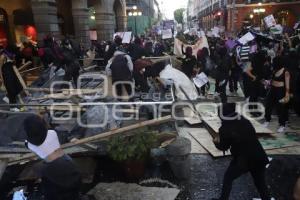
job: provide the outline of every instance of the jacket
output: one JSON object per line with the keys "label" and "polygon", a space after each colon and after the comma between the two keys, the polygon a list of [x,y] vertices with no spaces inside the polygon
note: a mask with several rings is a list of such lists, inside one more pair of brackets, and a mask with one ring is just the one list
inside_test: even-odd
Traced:
{"label": "jacket", "polygon": [[264,166],[268,164],[269,162],[268,158],[262,146],[257,138],[255,129],[254,128],[250,121],[246,119],[242,116],[240,116],[240,119],[230,120],[223,120],[221,126],[219,130],[220,139],[220,143],[216,144],[216,147],[220,150],[225,151],[230,149],[232,155],[234,160],[244,167],[253,168]]}

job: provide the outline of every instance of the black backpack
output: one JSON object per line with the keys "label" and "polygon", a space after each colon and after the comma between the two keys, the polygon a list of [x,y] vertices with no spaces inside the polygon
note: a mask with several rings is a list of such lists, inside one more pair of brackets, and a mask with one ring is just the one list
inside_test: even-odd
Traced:
{"label": "black backpack", "polygon": [[112,63],[110,67],[112,72],[112,80],[115,81],[127,81],[132,80],[132,74],[128,67],[127,62],[128,62],[125,54],[121,54],[114,57]]}

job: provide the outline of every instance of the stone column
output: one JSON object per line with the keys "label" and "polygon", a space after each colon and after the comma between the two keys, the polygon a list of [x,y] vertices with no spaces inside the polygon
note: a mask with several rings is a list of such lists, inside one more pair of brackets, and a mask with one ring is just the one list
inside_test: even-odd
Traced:
{"label": "stone column", "polygon": [[87,6],[87,0],[73,0],[72,3],[72,11],[74,27],[75,32],[75,36],[76,40],[77,40],[85,46],[88,47],[90,46],[89,25],[89,21],[88,23],[89,18],[89,14]]}
{"label": "stone column", "polygon": [[95,13],[96,23],[96,28],[98,40],[111,40],[113,39],[113,35],[115,31],[115,15],[113,9],[113,5],[114,1],[109,0],[105,0],[101,1],[97,0],[95,6],[94,4],[96,15]]}
{"label": "stone column", "polygon": [[34,18],[35,25],[38,33],[38,41],[42,41],[45,36],[49,34],[53,35],[55,37],[60,39],[61,35],[58,24],[57,9],[57,5],[55,0],[31,0],[32,10]]}
{"label": "stone column", "polygon": [[118,30],[116,31],[122,32],[127,31],[127,16],[118,16],[116,17],[117,21],[117,26]]}

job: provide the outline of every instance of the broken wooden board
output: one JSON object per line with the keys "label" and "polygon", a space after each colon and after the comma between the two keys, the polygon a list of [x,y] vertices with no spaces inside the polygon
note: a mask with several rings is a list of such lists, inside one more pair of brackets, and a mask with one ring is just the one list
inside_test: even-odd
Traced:
{"label": "broken wooden board", "polygon": [[[299,138],[300,136],[274,136],[276,137],[259,138],[259,140],[263,147],[267,152],[269,154],[282,154],[295,155],[299,155],[300,151],[300,145]],[[196,141],[197,141],[214,157],[220,157],[224,156],[222,151],[218,150],[215,146],[213,142],[213,139],[209,132],[205,129],[197,128],[188,128],[190,129],[186,129]],[[226,155],[230,155],[230,154],[229,150],[226,154]],[[293,149],[290,147],[294,147]]]}
{"label": "broken wooden board", "polygon": [[[209,132],[206,129],[202,128],[189,128],[187,129],[186,129],[193,138],[206,150],[214,157],[223,157],[224,155],[224,153],[216,148],[214,142],[213,144],[213,139]],[[230,155],[230,152],[227,152],[226,155]]]}
{"label": "broken wooden board", "polygon": [[191,142],[191,152],[189,153],[194,154],[207,154],[208,151],[204,149],[202,145],[189,133],[189,129],[191,129],[192,128],[188,128],[178,127],[177,130],[179,136],[182,137],[189,139]]}
{"label": "broken wooden board", "polygon": [[124,200],[136,200],[140,199],[147,200],[175,200],[180,191],[179,189],[175,188],[169,188],[163,187],[165,188],[153,187],[144,187],[137,184],[129,183],[120,183],[116,182],[118,183],[100,183],[90,191],[88,193],[89,196],[93,196],[96,200],[109,200],[113,199]]}
{"label": "broken wooden board", "polygon": [[[168,115],[163,117],[150,120],[141,122],[135,124],[120,128],[109,131],[104,133],[100,133],[96,135],[78,140],[74,143],[68,143],[61,146],[63,149],[74,148],[83,144],[93,142],[104,140],[118,134],[130,134],[129,131],[147,126],[150,126],[159,124],[167,122],[172,120],[172,116]],[[37,159],[37,156],[33,153],[28,153],[30,154],[25,154],[20,157],[15,158],[10,160],[9,165],[12,165],[17,164],[21,162],[28,162],[28,161]]]}
{"label": "broken wooden board", "polygon": [[188,107],[184,107],[183,110],[184,120],[190,124],[190,125],[194,125],[202,123],[202,121],[198,115],[196,114],[195,113],[192,109]]}
{"label": "broken wooden board", "polygon": [[33,63],[30,61],[27,62],[23,65],[18,68],[19,73],[20,72],[25,69]]}
{"label": "broken wooden board", "polygon": [[[212,111],[213,107],[212,106],[208,106],[204,108],[202,105],[201,108],[203,110],[198,109],[199,114],[200,112],[201,118],[215,133],[218,133],[221,126],[221,121],[217,114],[217,113]],[[255,129],[257,134],[267,134],[271,135],[275,133],[271,130],[267,128],[263,127],[263,125],[257,121],[253,119],[247,119],[251,122]]]}

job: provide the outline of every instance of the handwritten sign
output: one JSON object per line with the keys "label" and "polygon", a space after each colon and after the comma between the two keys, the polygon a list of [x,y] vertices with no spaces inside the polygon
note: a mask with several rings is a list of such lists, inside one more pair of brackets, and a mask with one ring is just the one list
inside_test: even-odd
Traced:
{"label": "handwritten sign", "polygon": [[265,22],[267,27],[269,28],[276,25],[276,22],[274,17],[271,13],[271,15],[268,15],[268,16],[264,18],[264,22]]}

